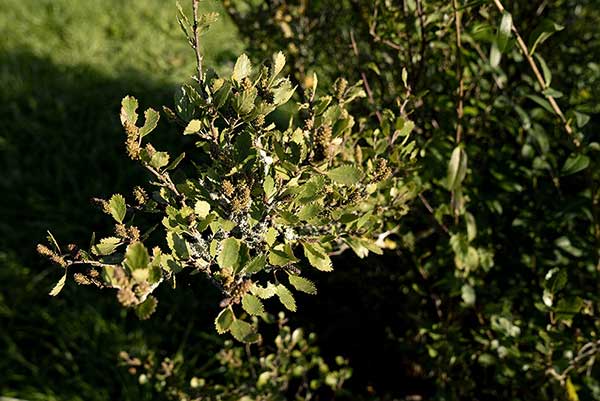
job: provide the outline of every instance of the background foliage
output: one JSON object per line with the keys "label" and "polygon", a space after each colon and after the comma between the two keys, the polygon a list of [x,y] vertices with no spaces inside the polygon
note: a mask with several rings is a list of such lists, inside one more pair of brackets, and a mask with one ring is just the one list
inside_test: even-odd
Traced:
{"label": "background foliage", "polygon": [[[315,69],[324,88],[339,76],[368,82],[370,95],[353,112],[370,114],[370,124],[377,124],[382,109],[405,107],[416,124],[422,165],[418,172],[422,198],[416,200],[394,236],[398,249],[364,261],[344,254],[333,261],[342,268],[319,280],[320,296],[306,299],[294,322],[316,331],[326,359],[342,353],[348,357],[355,374],[349,385],[354,397],[397,399],[410,396],[426,399],[599,399],[598,368],[586,363],[597,354],[599,247],[598,107],[599,81],[599,12],[593,1],[505,2],[514,24],[531,49],[538,28],[556,29],[547,19],[564,27],[536,47],[534,57],[551,89],[540,87],[512,35],[502,27],[503,16],[491,2],[416,1],[252,1],[223,1],[242,41],[231,35],[232,24],[213,30],[216,46],[205,51],[214,64],[228,66],[243,45],[254,58],[267,58],[278,49],[285,49],[297,83],[308,84]],[[38,260],[31,251],[48,226],[65,238],[78,238],[84,226],[103,226],[88,199],[126,189],[142,175],[123,156],[116,111],[120,97],[131,92],[148,105],[168,104],[175,83],[193,74],[193,61],[177,28],[172,5],[159,2],[20,2],[7,0],[1,53],[2,121],[6,122],[0,142],[4,170],[1,229],[2,271],[1,335],[5,353],[0,371],[11,372],[0,379],[0,393],[31,399],[155,399],[158,389],[116,366],[120,350],[184,361],[177,376],[189,381],[222,347],[221,341],[203,328],[211,328],[210,286],[193,278],[163,299],[170,298],[151,321],[139,322],[93,292],[67,286],[65,298],[48,302],[45,295],[57,272]],[[582,146],[576,146],[544,98],[555,96]],[[405,68],[410,94],[402,85]],[[457,14],[462,41],[457,43]]]}

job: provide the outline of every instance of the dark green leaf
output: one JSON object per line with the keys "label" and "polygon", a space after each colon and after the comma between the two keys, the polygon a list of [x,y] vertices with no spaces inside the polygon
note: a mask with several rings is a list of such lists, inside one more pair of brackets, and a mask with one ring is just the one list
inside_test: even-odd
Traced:
{"label": "dark green leaf", "polygon": [[587,155],[579,154],[572,154],[568,157],[563,166],[561,170],[561,175],[565,176],[577,173],[585,169],[589,166],[590,159]]}

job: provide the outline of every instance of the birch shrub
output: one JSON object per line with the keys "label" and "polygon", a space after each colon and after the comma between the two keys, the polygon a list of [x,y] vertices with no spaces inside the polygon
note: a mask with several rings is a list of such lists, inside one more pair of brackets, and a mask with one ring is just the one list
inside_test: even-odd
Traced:
{"label": "birch shrub", "polygon": [[[204,71],[198,45],[199,32],[207,29],[216,15],[202,15],[191,25],[181,11],[180,22],[198,58],[198,77],[178,89],[173,107],[163,107],[163,116],[181,127],[181,135],[192,137],[194,145],[173,155],[152,145],[161,114],[150,107],[141,113],[138,100],[131,96],[124,97],[120,113],[127,155],[148,170],[150,179],[127,194],[115,194],[107,200],[97,199],[102,210],[114,219],[114,232],[93,235],[88,247],[71,244],[63,249],[50,233],[49,246],[39,245],[37,250],[61,267],[64,274],[49,295],[57,295],[71,275],[77,283],[113,290],[122,306],[133,309],[141,319],[148,319],[157,307],[156,288],[165,283],[175,288],[177,274],[203,274],[221,291],[220,311],[214,323],[218,333],[230,333],[236,340],[248,343],[260,341],[258,322],[272,320],[268,312],[282,308],[297,311],[296,293],[317,294],[317,285],[309,278],[310,270],[329,272],[335,269],[329,255],[351,249],[360,257],[382,252],[400,217],[407,212],[407,202],[415,196],[410,172],[418,151],[410,137],[414,125],[401,111],[384,110],[381,124],[372,127],[363,116],[350,113],[348,106],[365,98],[362,82],[350,83],[341,77],[327,90],[320,91],[317,75],[313,76],[304,101],[292,105],[296,88],[282,73],[286,61],[284,53],[278,51],[264,64],[253,64],[245,53],[238,58],[230,74],[220,77],[211,69]],[[288,124],[276,124],[275,113],[288,117]],[[278,300],[281,306],[264,303],[271,298]]]}

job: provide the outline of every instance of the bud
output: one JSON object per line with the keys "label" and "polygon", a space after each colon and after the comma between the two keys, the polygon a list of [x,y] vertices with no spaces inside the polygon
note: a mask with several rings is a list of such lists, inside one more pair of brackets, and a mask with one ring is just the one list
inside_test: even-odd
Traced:
{"label": "bud", "polygon": [[228,180],[224,180],[222,184],[222,190],[224,195],[229,198],[232,196],[235,190],[235,189],[232,183]]}
{"label": "bud", "polygon": [[334,83],[334,85],[333,90],[334,88],[335,95],[338,100],[342,100],[346,91],[348,83],[347,79],[342,78],[338,78]]}
{"label": "bud", "polygon": [[138,205],[140,206],[144,205],[147,201],[148,200],[148,196],[146,192],[142,187],[138,186],[136,186],[133,191],[134,197]]}

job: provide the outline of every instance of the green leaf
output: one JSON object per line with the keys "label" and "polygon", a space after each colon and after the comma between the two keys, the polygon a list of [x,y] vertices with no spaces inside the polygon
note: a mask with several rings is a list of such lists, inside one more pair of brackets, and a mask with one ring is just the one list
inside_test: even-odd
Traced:
{"label": "green leaf", "polygon": [[295,275],[289,275],[289,281],[292,286],[297,290],[309,294],[313,295],[317,293],[317,289],[313,282],[303,277]]}
{"label": "green leaf", "polygon": [[349,186],[357,183],[361,180],[362,176],[362,172],[358,168],[351,165],[344,165],[330,170],[325,173],[331,180],[339,184]]}
{"label": "green leaf", "polygon": [[256,296],[246,292],[242,299],[242,307],[248,314],[258,316],[265,314],[264,306],[261,300]]}
{"label": "green leaf", "polygon": [[274,82],[273,81],[282,70],[285,65],[286,61],[284,54],[280,51],[273,55],[273,61],[271,71],[270,70],[271,74],[270,82]]}
{"label": "green leaf", "polygon": [[279,299],[282,304],[289,310],[293,312],[297,311],[295,300],[292,293],[286,287],[280,284],[275,287],[275,292]]}
{"label": "green leaf", "polygon": [[264,236],[264,240],[270,248],[275,242],[277,238],[278,234],[277,230],[273,227],[269,227],[267,231]]}
{"label": "green leaf", "polygon": [[508,45],[511,34],[512,24],[512,18],[511,14],[504,10],[502,17],[500,25],[498,29],[497,36],[497,42],[500,52],[504,53]]}
{"label": "green leaf", "polygon": [[577,173],[585,169],[589,166],[590,160],[588,156],[581,154],[571,154],[567,159],[564,164],[561,170],[561,175],[565,176]]}
{"label": "green leaf", "polygon": [[568,401],[578,401],[580,400],[578,396],[577,390],[570,377],[571,376],[567,376],[565,385],[567,396]]}
{"label": "green leaf", "polygon": [[267,176],[264,181],[263,184],[263,188],[265,195],[267,199],[271,198],[274,194],[275,192],[275,183],[274,179],[270,176]]}
{"label": "green leaf", "polygon": [[459,188],[466,175],[467,167],[467,155],[461,146],[457,146],[453,151],[448,165],[447,180],[446,184],[448,190],[455,190]]}
{"label": "green leaf", "polygon": [[211,209],[211,207],[209,203],[203,200],[199,200],[195,203],[194,210],[195,214],[199,216],[201,218],[205,218],[207,217]]}
{"label": "green leaf", "polygon": [[571,326],[573,317],[580,312],[584,305],[583,300],[579,297],[568,297],[559,300],[555,309],[556,319],[561,321],[570,327]]}
{"label": "green leaf", "polygon": [[490,64],[492,68],[495,68],[499,66],[501,60],[502,54],[499,48],[496,40],[494,40],[491,45],[490,54]]}
{"label": "green leaf", "polygon": [[548,19],[543,19],[538,27],[534,29],[529,39],[529,51],[530,55],[533,55],[537,47],[546,40],[553,34],[564,29],[564,27]]}
{"label": "green leaf", "polygon": [[278,106],[286,103],[293,95],[295,91],[296,87],[292,87],[290,81],[286,79],[283,83],[272,90],[273,94],[273,103]]}
{"label": "green leaf", "polygon": [[160,115],[158,112],[150,108],[146,110],[144,114],[145,120],[144,126],[140,127],[139,133],[140,137],[144,137],[155,129],[158,123]]}
{"label": "green leaf", "polygon": [[319,244],[315,243],[303,243],[304,253],[308,260],[311,265],[321,271],[329,272],[333,270],[331,261],[329,256]]}
{"label": "green leaf", "polygon": [[464,284],[461,289],[462,299],[466,306],[472,306],[475,304],[476,300],[476,295],[475,291],[472,286],[468,285],[469,284]]}
{"label": "green leaf", "polygon": [[591,119],[590,115],[583,113],[575,111],[574,110],[575,120],[576,118],[576,123],[579,128],[583,128],[590,120]]}
{"label": "green leaf", "polygon": [[175,169],[184,158],[185,156],[185,152],[182,152],[179,156],[168,165],[165,169],[166,170],[171,170]]}
{"label": "green leaf", "polygon": [[49,293],[50,296],[54,296],[58,295],[63,288],[65,284],[67,275],[67,273],[65,269],[65,273]]}
{"label": "green leaf", "polygon": [[288,244],[279,244],[274,247],[269,253],[269,263],[276,266],[284,266],[293,263],[298,262],[298,260],[293,253],[291,246]]}
{"label": "green leaf", "polygon": [[252,259],[244,266],[240,272],[240,274],[244,275],[249,276],[263,270],[266,264],[266,255],[261,255]]}
{"label": "green leaf", "polygon": [[276,292],[276,286],[269,282],[266,287],[261,287],[255,283],[251,287],[250,291],[257,296],[262,299],[266,299],[270,298],[274,296]]}
{"label": "green leaf", "polygon": [[166,237],[168,246],[178,259],[184,260],[190,258],[188,245],[184,238],[178,234],[172,231],[169,231]]}
{"label": "green leaf", "polygon": [[240,243],[238,239],[230,237],[226,239],[221,242],[221,249],[216,261],[221,268],[233,268],[238,260],[240,247]]}
{"label": "green leaf", "polygon": [[215,320],[215,327],[218,333],[222,334],[228,331],[231,325],[235,318],[233,311],[229,308],[224,308],[219,314]]}
{"label": "green leaf", "polygon": [[243,91],[234,95],[233,100],[233,107],[236,112],[240,115],[246,115],[250,113],[255,107],[255,103],[254,103],[258,93],[256,88],[253,87]]}
{"label": "green leaf", "polygon": [[319,204],[315,203],[310,203],[302,207],[298,214],[298,218],[302,220],[307,221],[315,217],[321,212],[322,208]]}
{"label": "green leaf", "polygon": [[119,194],[114,194],[109,201],[109,209],[112,216],[118,223],[122,223],[124,218],[126,214],[126,209],[127,211],[125,200],[123,196]]}
{"label": "green leaf", "polygon": [[230,331],[234,338],[239,341],[245,343],[253,343],[258,341],[260,337],[259,336],[252,325],[242,320],[236,319],[231,323],[230,327]]}
{"label": "green leaf", "polygon": [[150,262],[149,254],[145,246],[140,242],[135,242],[127,247],[125,255],[125,265],[132,271],[138,269],[142,269],[147,267]]}
{"label": "green leaf", "polygon": [[165,166],[169,163],[169,154],[166,152],[155,152],[152,156],[149,162],[150,165],[156,169],[160,169]]}
{"label": "green leaf", "polygon": [[138,103],[137,99],[131,96],[126,96],[121,103],[121,109],[120,118],[122,124],[129,123],[135,125],[137,121],[138,117],[136,111],[138,107]]}
{"label": "green leaf", "polygon": [[465,212],[465,217],[467,229],[467,237],[469,242],[473,241],[477,235],[477,227],[476,222],[474,217],[471,213],[467,212],[466,214]]}
{"label": "green leaf", "polygon": [[120,238],[112,237],[107,237],[109,238],[104,238],[100,240],[100,242],[92,247],[92,253],[99,256],[104,256],[112,254],[116,249],[122,242]]}
{"label": "green leaf", "polygon": [[183,135],[187,135],[196,133],[201,130],[202,124],[201,120],[194,119],[189,122],[184,130]]}
{"label": "green leaf", "polygon": [[536,54],[534,55],[540,65],[541,68],[543,73],[544,79],[544,84],[545,82],[544,88],[549,88],[552,80],[552,73],[544,59],[543,59],[540,55]]}
{"label": "green leaf", "polygon": [[136,314],[140,320],[146,320],[155,312],[157,305],[158,301],[154,296],[150,295],[146,299],[145,301],[137,306],[135,310]]}
{"label": "green leaf", "polygon": [[232,75],[232,79],[239,82],[249,75],[251,71],[251,62],[246,54],[241,54],[238,58],[235,64]]}

